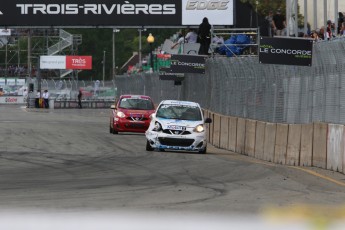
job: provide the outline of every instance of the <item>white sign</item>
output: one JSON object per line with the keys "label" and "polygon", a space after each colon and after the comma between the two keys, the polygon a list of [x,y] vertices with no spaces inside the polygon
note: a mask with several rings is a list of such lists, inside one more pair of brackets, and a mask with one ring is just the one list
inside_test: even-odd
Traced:
{"label": "white sign", "polygon": [[3,96],[1,97],[0,98],[0,104],[22,104],[26,102],[26,99],[22,96],[17,97],[9,96]]}
{"label": "white sign", "polygon": [[200,25],[204,17],[207,17],[210,24],[213,25],[234,25],[234,0],[182,0],[182,25]]}
{"label": "white sign", "polygon": [[0,36],[11,36],[11,30],[10,29],[6,29],[0,28]]}
{"label": "white sign", "polygon": [[17,85],[25,85],[25,79],[17,79]]}
{"label": "white sign", "polygon": [[40,69],[66,69],[66,56],[40,56]]}
{"label": "white sign", "polygon": [[7,78],[7,85],[13,86],[16,85],[16,79],[14,78]]}

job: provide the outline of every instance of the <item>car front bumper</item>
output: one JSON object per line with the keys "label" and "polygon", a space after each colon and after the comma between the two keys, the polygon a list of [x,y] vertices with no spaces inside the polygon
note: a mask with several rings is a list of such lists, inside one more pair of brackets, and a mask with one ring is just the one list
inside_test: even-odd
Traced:
{"label": "car front bumper", "polygon": [[126,119],[117,119],[119,120],[115,121],[113,125],[114,129],[115,130],[119,132],[137,132],[144,133],[148,128],[150,123],[148,122],[150,121],[130,121]]}
{"label": "car front bumper", "polygon": [[161,132],[150,131],[146,131],[146,137],[150,144],[152,148],[159,149],[184,150],[182,151],[199,151],[203,150],[206,146],[206,140],[205,133],[194,133],[187,135],[174,135],[168,134]]}

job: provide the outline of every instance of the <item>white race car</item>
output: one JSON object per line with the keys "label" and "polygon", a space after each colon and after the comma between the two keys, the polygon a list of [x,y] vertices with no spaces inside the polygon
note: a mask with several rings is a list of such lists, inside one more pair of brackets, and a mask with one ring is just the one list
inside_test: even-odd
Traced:
{"label": "white race car", "polygon": [[173,100],[165,100],[160,103],[155,112],[151,116],[151,120],[150,125],[145,134],[147,139],[146,148],[147,151],[153,151],[154,149],[165,150],[165,149],[170,150],[197,151],[200,153],[206,153],[207,145],[205,128],[205,123],[211,123],[212,121],[209,117],[204,120],[201,108],[199,104],[194,102]]}

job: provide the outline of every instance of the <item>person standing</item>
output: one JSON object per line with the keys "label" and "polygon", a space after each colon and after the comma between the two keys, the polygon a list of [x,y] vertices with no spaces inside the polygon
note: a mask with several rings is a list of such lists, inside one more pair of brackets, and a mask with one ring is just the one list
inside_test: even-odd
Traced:
{"label": "person standing", "polygon": [[274,25],[273,16],[273,12],[274,11],[270,10],[268,15],[265,18],[265,19],[267,23],[268,36],[271,37],[273,37],[274,31]]}
{"label": "person standing", "polygon": [[79,90],[78,97],[78,106],[81,110],[82,106],[81,100],[82,98],[82,92],[83,91]]}
{"label": "person standing", "polygon": [[211,25],[210,25],[207,17],[204,17],[202,22],[199,26],[198,33],[198,40],[200,44],[200,48],[199,53],[201,55],[208,55],[211,39],[211,35],[210,31],[211,29]]}
{"label": "person standing", "polygon": [[197,43],[197,39],[198,35],[197,34],[193,28],[190,28],[188,33],[187,33],[185,37],[186,43]]}
{"label": "person standing", "polygon": [[37,92],[35,98],[35,108],[40,108],[40,104],[39,101],[40,103],[41,94],[40,90],[37,90]]}
{"label": "person standing", "polygon": [[44,102],[44,106],[45,108],[49,108],[49,94],[48,90],[44,90],[43,96]]}
{"label": "person standing", "polygon": [[275,33],[276,36],[285,36],[286,21],[284,16],[281,14],[281,10],[279,9],[278,9],[276,14],[273,16],[273,20]]}

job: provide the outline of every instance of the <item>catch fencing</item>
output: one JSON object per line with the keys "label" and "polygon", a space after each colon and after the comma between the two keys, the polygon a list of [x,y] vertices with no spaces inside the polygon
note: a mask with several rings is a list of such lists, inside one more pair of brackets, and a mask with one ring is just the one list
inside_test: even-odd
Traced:
{"label": "catch fencing", "polygon": [[206,62],[206,74],[186,74],[181,86],[175,85],[173,81],[159,80],[159,73],[147,74],[141,74],[126,76],[116,76],[115,83],[117,90],[117,95],[126,94],[143,94],[151,96],[157,104],[164,99],[170,99],[189,100],[198,102],[203,108],[220,114],[278,123],[300,124],[318,122],[345,124],[345,36],[328,41],[320,41],[313,44],[313,62],[312,67],[281,65],[260,64],[257,57],[243,57],[239,56],[230,58],[217,56],[208,58]]}

